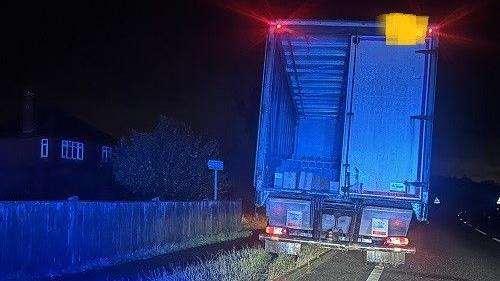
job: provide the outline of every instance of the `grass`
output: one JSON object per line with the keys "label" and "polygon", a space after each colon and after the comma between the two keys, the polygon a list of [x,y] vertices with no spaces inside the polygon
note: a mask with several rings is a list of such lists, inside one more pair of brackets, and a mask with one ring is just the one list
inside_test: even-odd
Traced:
{"label": "grass", "polygon": [[145,259],[165,254],[205,245],[213,244],[237,239],[250,236],[252,232],[248,230],[242,230],[240,231],[214,234],[209,236],[204,236],[195,238],[182,242],[163,245],[159,245],[146,249],[142,249],[123,255],[99,258],[92,261],[77,265],[58,272],[54,272],[50,273],[50,276],[58,276],[64,274],[76,273],[99,268],[120,264],[137,260]]}
{"label": "grass", "polygon": [[303,246],[300,254],[296,259],[292,256],[288,255],[273,255],[267,252],[262,247],[254,248],[247,248],[240,250],[234,250],[217,254],[205,261],[201,261],[183,268],[178,268],[170,271],[165,268],[154,270],[139,277],[137,281],[214,281],[219,280],[223,281],[244,280],[272,280],[292,270],[302,266],[326,252],[328,250],[312,246]]}
{"label": "grass", "polygon": [[7,276],[0,276],[0,280],[40,280],[40,276],[56,277],[68,274],[74,274],[82,272],[125,263],[138,260],[151,258],[152,257],[184,250],[190,248],[234,240],[252,235],[252,231],[244,229],[243,230],[230,232],[220,233],[207,236],[202,236],[178,243],[174,243],[163,245],[156,245],[150,248],[137,250],[129,253],[108,257],[97,258],[91,261],[79,264],[60,270],[41,273],[25,273],[21,272],[10,274]]}

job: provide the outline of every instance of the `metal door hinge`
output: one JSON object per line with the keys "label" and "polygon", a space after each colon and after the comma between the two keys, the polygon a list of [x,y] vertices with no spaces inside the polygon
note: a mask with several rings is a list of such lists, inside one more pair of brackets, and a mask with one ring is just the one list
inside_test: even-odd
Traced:
{"label": "metal door hinge", "polygon": [[414,116],[410,116],[411,119],[416,119],[424,121],[431,121],[433,120],[433,116],[429,115],[416,115]]}
{"label": "metal door hinge", "polygon": [[424,187],[428,185],[428,183],[426,182],[419,182],[417,181],[413,182],[405,181],[405,183],[404,181],[405,185],[411,185],[417,187]]}
{"label": "metal door hinge", "polygon": [[437,53],[437,49],[424,49],[422,50],[418,50],[414,52],[427,55],[430,54],[435,54]]}

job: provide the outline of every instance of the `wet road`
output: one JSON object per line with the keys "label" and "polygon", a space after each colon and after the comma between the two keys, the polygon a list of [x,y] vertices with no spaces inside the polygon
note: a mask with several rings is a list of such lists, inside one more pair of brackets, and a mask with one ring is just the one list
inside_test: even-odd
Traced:
{"label": "wet road", "polygon": [[455,217],[449,217],[448,219],[438,218],[431,220],[431,224],[417,224],[408,235],[418,250],[414,255],[407,255],[406,264],[398,267],[387,266],[383,267],[365,263],[365,258],[361,252],[331,252],[321,259],[287,277],[286,280],[369,280],[373,281],[418,280],[455,280],[460,281],[471,280],[500,280],[500,238],[485,232],[474,226],[464,223]]}

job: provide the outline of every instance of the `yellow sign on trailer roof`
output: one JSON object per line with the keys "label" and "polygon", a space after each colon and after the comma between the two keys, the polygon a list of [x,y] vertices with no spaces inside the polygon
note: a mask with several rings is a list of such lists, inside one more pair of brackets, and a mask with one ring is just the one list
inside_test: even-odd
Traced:
{"label": "yellow sign on trailer roof", "polygon": [[381,15],[380,19],[386,39],[386,45],[414,45],[424,43],[427,32],[428,22],[428,17],[424,16],[417,16],[412,14],[393,13]]}

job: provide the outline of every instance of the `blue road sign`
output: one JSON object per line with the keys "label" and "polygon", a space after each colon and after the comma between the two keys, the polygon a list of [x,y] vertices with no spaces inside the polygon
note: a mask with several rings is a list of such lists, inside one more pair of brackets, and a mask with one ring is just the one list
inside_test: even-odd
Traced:
{"label": "blue road sign", "polygon": [[212,170],[223,170],[224,167],[223,162],[224,161],[216,160],[208,160],[208,168]]}

